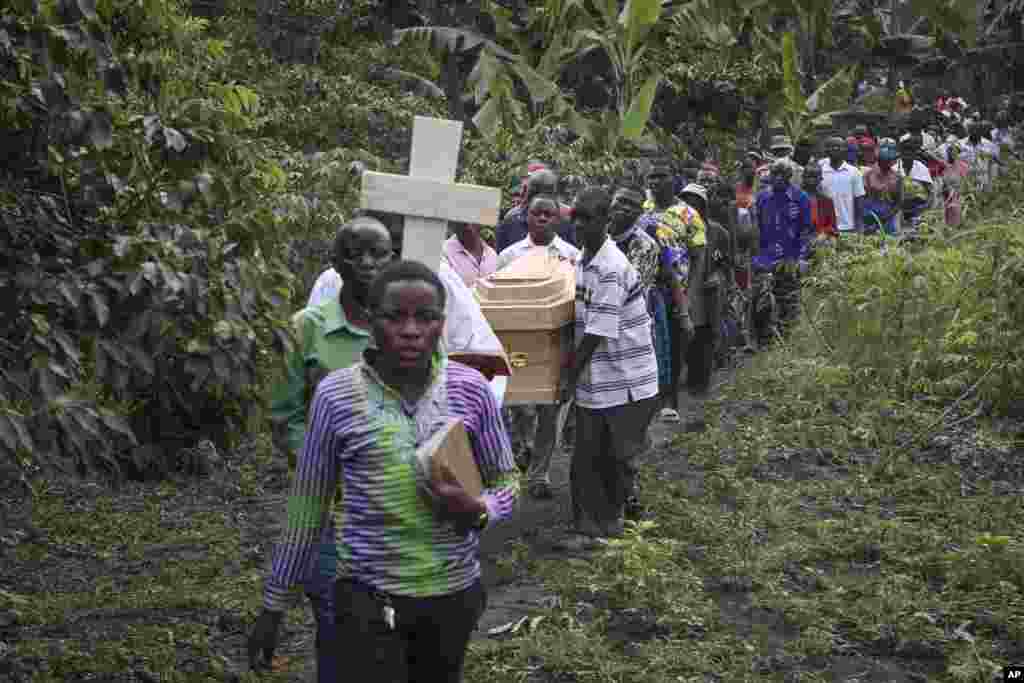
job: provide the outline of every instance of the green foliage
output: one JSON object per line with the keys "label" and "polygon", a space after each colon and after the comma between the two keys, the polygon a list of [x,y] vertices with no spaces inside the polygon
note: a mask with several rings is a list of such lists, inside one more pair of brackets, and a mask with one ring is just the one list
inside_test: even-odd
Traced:
{"label": "green foliage", "polygon": [[958,37],[969,46],[973,47],[977,38],[977,3],[972,0],[909,0],[916,15],[927,18],[935,32],[952,34]]}
{"label": "green foliage", "polygon": [[[444,59],[452,55],[475,55],[476,60],[467,84],[479,109],[473,119],[474,126],[486,137],[495,140],[501,127],[528,136],[536,134],[541,127],[562,123],[606,153],[615,153],[621,141],[639,141],[648,123],[660,76],[646,65],[651,33],[663,13],[660,0],[630,0],[620,12],[616,3],[597,2],[591,8],[582,3],[553,0],[529,10],[525,28],[515,25],[511,11],[489,2],[487,8],[498,29],[498,40],[518,51],[514,52],[474,32],[462,28],[429,26],[396,31],[396,45],[409,40],[429,45],[434,54]],[[564,67],[597,49],[607,54],[613,68],[609,83],[616,105],[612,112],[593,118],[582,117],[556,83]],[[448,92],[449,97],[460,96],[460,92]],[[527,93],[525,102],[519,92]]]}
{"label": "green foliage", "polygon": [[617,3],[610,1],[593,3],[598,10],[592,14],[593,27],[580,32],[582,51],[599,49],[606,54],[612,65],[609,81],[615,106],[591,125],[587,133],[590,140],[606,153],[616,153],[622,141],[639,141],[647,125],[653,100],[662,76],[652,69],[648,53],[657,50],[657,41],[652,40],[652,31],[659,22],[663,11],[660,0],[630,0],[620,12]]}
{"label": "green foliage", "polygon": [[542,3],[533,3],[527,8],[525,17],[517,16],[514,11],[494,2],[487,3],[487,11],[495,23],[498,42],[514,51],[529,65],[547,78],[557,81],[560,74],[577,56],[580,43],[578,30],[590,26],[591,18],[583,0],[548,0]]}
{"label": "green foliage", "polygon": [[655,74],[648,78],[640,88],[622,120],[621,127],[621,137],[628,141],[636,141],[640,140],[651,114],[651,110],[656,92],[661,80],[660,75]]}
{"label": "green foliage", "polygon": [[663,74],[666,89],[676,97],[687,97],[693,106],[703,106],[713,124],[734,129],[741,123],[740,117],[747,112],[749,104],[757,103],[779,90],[780,78],[777,38],[765,32],[770,22],[770,2],[723,2],[693,1],[679,7],[665,22],[664,45],[648,54],[655,71]]}
{"label": "green foliage", "polygon": [[1,335],[6,344],[0,360],[0,408],[3,412],[2,455],[45,468],[145,472],[161,466],[163,444],[174,449],[205,433],[226,444],[230,431],[242,431],[261,399],[257,374],[261,354],[289,343],[284,330],[293,281],[278,250],[286,236],[282,222],[269,210],[268,199],[284,190],[288,177],[267,148],[258,155],[244,139],[259,127],[264,112],[260,96],[244,84],[216,79],[228,58],[226,42],[208,36],[208,22],[185,15],[175,1],[111,2],[25,6],[3,18],[5,34],[12,37],[2,76],[11,165],[0,197],[7,268],[0,284],[8,310]]}
{"label": "green foliage", "polygon": [[[571,103],[556,83],[560,71],[576,53],[578,40],[568,44],[567,37],[572,35],[571,27],[561,22],[550,24],[548,12],[533,12],[533,22],[550,28],[552,32],[544,42],[546,49],[541,53],[533,48],[533,38],[524,38],[524,31],[513,24],[509,10],[489,4],[488,10],[494,18],[499,31],[499,39],[519,48],[522,52],[514,53],[473,31],[452,27],[425,26],[395,31],[395,45],[414,43],[427,45],[432,53],[443,61],[459,56],[476,56],[474,66],[465,83],[448,92],[448,97],[462,97],[463,86],[469,90],[478,109],[471,122],[483,136],[494,139],[501,127],[526,135],[536,133],[538,127],[563,120],[580,135],[588,135],[588,122],[575,112]],[[566,7],[550,9],[566,20],[575,6],[569,2]]]}
{"label": "green foliage", "polygon": [[974,47],[978,40],[977,3],[972,0],[909,0],[915,15],[927,21],[929,35],[913,34],[898,34],[884,22],[878,11],[863,13],[853,18],[850,23],[851,28],[865,39],[866,44],[872,48],[887,46],[890,58],[919,55],[937,42],[954,41],[959,40],[965,47]]}
{"label": "green foliage", "polygon": [[796,37],[791,31],[783,35],[781,61],[782,85],[781,96],[774,98],[774,110],[787,134],[795,141],[804,138],[813,126],[814,120],[842,107],[849,102],[849,96],[856,74],[856,65],[848,66],[838,71],[809,96],[804,96],[798,67],[799,57],[796,45]]}
{"label": "green foliage", "polygon": [[820,298],[818,308],[810,312],[831,351],[831,362],[849,368],[860,377],[885,384],[887,390],[907,399],[920,394],[989,401],[998,408],[1007,406],[1024,388],[1024,363],[1017,340],[1024,328],[1024,311],[1017,293],[1024,282],[1024,238],[1019,229],[1018,208],[1011,203],[1024,185],[1021,167],[1013,165],[995,192],[984,196],[985,213],[977,213],[969,204],[968,213],[975,220],[966,227],[951,232],[935,225],[920,245],[897,245],[874,238],[844,242],[838,250],[823,253],[821,267],[809,282]]}

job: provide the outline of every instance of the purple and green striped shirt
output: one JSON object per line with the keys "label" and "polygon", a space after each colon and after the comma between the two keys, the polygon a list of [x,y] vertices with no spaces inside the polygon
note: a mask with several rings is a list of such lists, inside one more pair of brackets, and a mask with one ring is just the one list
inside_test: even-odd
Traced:
{"label": "purple and green striped shirt", "polygon": [[501,489],[515,489],[516,469],[497,403],[485,379],[476,370],[437,355],[431,385],[414,405],[404,400],[395,389],[384,384],[367,361],[333,372],[320,382],[311,406],[309,423],[289,498],[286,523],[265,588],[264,605],[270,611],[284,610],[290,589],[308,575],[322,529],[327,523],[333,493],[339,479],[343,487],[342,518],[339,528],[339,574],[390,594],[415,597],[447,595],[471,586],[480,576],[477,531],[460,536],[450,524],[439,518],[418,486],[415,450],[449,417],[462,417],[485,487],[484,497],[491,525],[509,515],[509,508],[498,503],[494,495]]}

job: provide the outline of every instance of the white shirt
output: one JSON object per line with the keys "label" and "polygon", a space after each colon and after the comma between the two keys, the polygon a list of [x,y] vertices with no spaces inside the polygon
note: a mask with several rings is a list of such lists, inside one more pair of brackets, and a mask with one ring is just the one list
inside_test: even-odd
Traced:
{"label": "white shirt", "polygon": [[962,158],[967,162],[972,173],[976,176],[979,186],[985,189],[989,187],[991,181],[998,173],[998,167],[995,162],[1000,158],[1000,151],[999,146],[989,139],[984,137],[975,145],[968,137],[959,142]]}
{"label": "white shirt", "polygon": [[[933,179],[927,165],[916,158],[913,162],[910,174],[911,179],[929,184],[933,184]],[[906,175],[903,164],[897,161],[896,170],[900,177],[905,177]]]}
{"label": "white shirt", "polygon": [[1012,131],[1007,128],[996,128],[992,130],[992,140],[1000,149],[1004,146],[1012,150],[1015,146],[1015,140]]}
{"label": "white shirt", "polygon": [[[935,137],[926,132],[922,131],[920,135],[922,139],[922,149],[925,151],[932,151],[937,145],[937,141]],[[900,142],[906,141],[911,137],[911,133],[904,133],[899,139]]]}
{"label": "white shirt", "polygon": [[[450,265],[442,261],[437,272],[446,289],[446,320],[443,340],[446,352],[503,352],[503,347],[483,314],[479,304],[472,292]],[[337,297],[343,284],[341,276],[332,267],[319,276],[312,290],[307,306],[311,307],[328,298]],[[507,381],[506,377],[495,377],[491,384],[500,404]]]}
{"label": "white shirt", "polygon": [[830,160],[826,158],[819,162],[822,172],[821,192],[832,200],[835,206],[837,217],[837,227],[840,232],[846,232],[854,230],[857,225],[854,199],[865,196],[865,193],[862,173],[845,160],[838,169],[833,168]]}
{"label": "white shirt", "polygon": [[[505,248],[498,256],[497,267],[499,271],[532,249],[545,247],[535,244],[528,234],[527,237]],[[569,261],[575,264],[579,261],[581,251],[555,234],[553,241],[546,248],[551,251],[558,257]]]}
{"label": "white shirt", "polygon": [[[929,197],[922,197],[928,200],[929,206],[934,205],[936,197],[937,188],[933,178],[927,165],[921,161],[915,158],[910,173],[910,178],[915,181],[919,181],[926,184],[929,189]],[[902,162],[898,161],[895,167],[897,173],[900,177],[905,179],[907,175],[904,169]],[[901,217],[901,212],[896,215]],[[908,191],[904,189],[905,194]]]}
{"label": "white shirt", "polygon": [[609,237],[587,265],[579,262],[576,267],[575,337],[578,345],[586,333],[602,338],[589,362],[580,375],[576,390],[576,401],[579,406],[590,409],[606,409],[658,395],[658,372],[652,337],[652,326],[647,310],[645,290],[637,272]]}
{"label": "white shirt", "polygon": [[973,166],[981,162],[990,162],[993,158],[998,159],[1000,155],[1000,151],[997,145],[987,138],[982,137],[976,145],[968,138],[961,139],[958,143],[961,150],[961,158],[965,160],[969,165]]}

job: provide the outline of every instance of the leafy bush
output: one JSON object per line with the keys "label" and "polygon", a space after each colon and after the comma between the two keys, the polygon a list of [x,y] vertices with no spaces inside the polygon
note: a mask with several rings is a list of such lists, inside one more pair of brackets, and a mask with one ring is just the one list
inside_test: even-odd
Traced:
{"label": "leafy bush", "polygon": [[227,60],[227,43],[209,36],[207,21],[188,17],[174,0],[79,0],[44,3],[17,1],[0,22],[0,83],[5,93],[0,108],[9,160],[0,193],[5,268],[0,273],[5,310],[0,357],[0,455],[48,469],[98,469],[139,474],[162,467],[163,455],[205,433],[223,444],[252,417],[261,397],[256,375],[260,355],[290,343],[284,330],[294,281],[278,248],[287,238],[285,223],[270,210],[270,199],[285,190],[287,177],[268,145],[257,152],[246,142],[262,116],[260,97],[241,83],[216,80]]}
{"label": "leafy bush", "polygon": [[[171,454],[204,436],[224,446],[244,432],[261,427],[263,400],[278,355],[290,342],[287,322],[326,263],[331,236],[358,204],[354,161],[380,171],[405,172],[413,115],[444,116],[446,103],[405,91],[403,84],[372,80],[372,69],[389,68],[434,79],[440,67],[423,49],[412,45],[395,47],[365,33],[378,31],[379,2],[206,2],[212,20],[189,16],[184,0],[14,0],[0,17],[0,142],[6,161],[0,173],[0,239],[5,267],[0,272],[0,458],[27,468],[113,471],[137,476],[165,470]],[[620,161],[550,128],[527,141],[505,132],[492,142],[467,129],[461,161],[462,181],[507,187],[532,156],[550,161],[564,174],[605,183],[623,173]],[[316,27],[316,59],[300,64],[266,44],[266,13]]]}
{"label": "leafy bush", "polygon": [[1024,186],[1024,169],[1014,165],[991,193],[978,197],[972,220],[955,230],[935,225],[916,243],[897,243],[877,237],[844,239],[837,250],[822,251],[822,262],[808,282],[817,302],[808,314],[827,345],[832,365],[849,369],[859,380],[878,381],[900,396],[935,395],[948,399],[975,397],[1004,409],[1024,388],[1024,358],[1018,341],[1024,330],[1024,309],[1019,294],[1024,283],[1024,236],[1020,229],[1020,209],[1012,202]]}

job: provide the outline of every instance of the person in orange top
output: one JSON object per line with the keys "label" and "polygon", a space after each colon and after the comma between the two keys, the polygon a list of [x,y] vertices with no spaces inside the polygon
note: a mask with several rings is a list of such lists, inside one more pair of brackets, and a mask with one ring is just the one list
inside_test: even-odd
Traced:
{"label": "person in orange top", "polygon": [[811,207],[811,221],[814,228],[816,239],[838,238],[837,221],[835,206],[831,199],[821,193],[820,189],[822,174],[820,166],[814,162],[805,167],[802,183],[802,189],[809,196]]}
{"label": "person in orange top", "polygon": [[735,200],[738,208],[743,209],[751,209],[755,203],[757,171],[754,161],[750,158],[740,162],[739,171],[739,180],[735,186]]}

